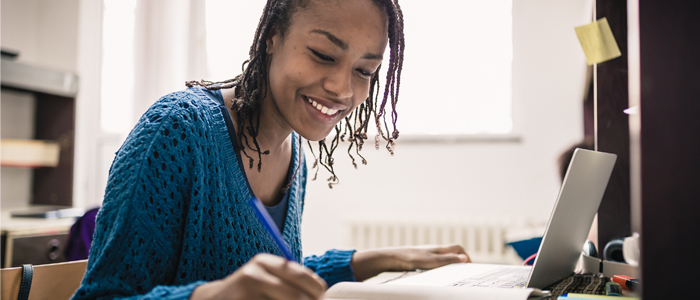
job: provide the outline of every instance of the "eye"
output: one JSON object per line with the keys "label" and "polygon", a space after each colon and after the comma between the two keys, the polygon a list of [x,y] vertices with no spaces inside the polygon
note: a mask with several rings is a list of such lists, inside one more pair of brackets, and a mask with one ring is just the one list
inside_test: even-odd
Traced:
{"label": "eye", "polygon": [[358,71],[362,77],[368,78],[372,77],[373,73],[369,71],[362,69],[359,68],[355,70]]}
{"label": "eye", "polygon": [[332,57],[328,56],[317,51],[313,49],[307,47],[315,56],[324,61],[331,62],[335,61],[334,60]]}

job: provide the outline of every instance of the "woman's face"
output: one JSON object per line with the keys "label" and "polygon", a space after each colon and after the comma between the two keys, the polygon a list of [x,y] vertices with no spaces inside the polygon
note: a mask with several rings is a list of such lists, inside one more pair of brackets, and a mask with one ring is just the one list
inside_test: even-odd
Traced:
{"label": "woman's face", "polygon": [[313,0],[306,8],[301,8],[292,16],[289,28],[283,38],[278,31],[271,35],[267,41],[269,65],[269,88],[266,101],[271,100],[276,114],[294,130],[307,139],[316,141],[325,138],[337,123],[350,113],[368,97],[371,78],[381,63],[383,54],[388,41],[388,25],[383,11],[370,0],[331,0],[325,1]]}

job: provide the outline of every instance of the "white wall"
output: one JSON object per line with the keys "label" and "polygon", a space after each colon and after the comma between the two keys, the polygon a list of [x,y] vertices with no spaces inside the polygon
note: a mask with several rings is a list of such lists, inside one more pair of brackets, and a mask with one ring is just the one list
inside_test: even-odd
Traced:
{"label": "white wall", "polygon": [[77,53],[79,0],[1,0],[2,16],[1,46],[20,51],[18,61],[60,70],[72,72],[77,72]]}
{"label": "white wall", "polygon": [[[335,167],[342,183],[329,190],[324,180],[328,174],[320,170],[319,180],[309,182],[302,230],[305,255],[320,253],[330,248],[349,248],[349,221],[358,218],[377,218],[416,219],[440,222],[445,220],[530,218],[537,221],[546,222],[558,192],[560,180],[556,160],[560,153],[583,138],[582,106],[586,65],[573,28],[590,22],[592,7],[591,1],[527,0],[515,0],[513,4],[514,47],[513,82],[515,128],[520,142],[464,142],[455,144],[398,142],[392,158],[381,145],[379,152],[369,145],[362,151],[369,163],[355,171],[339,146]],[[312,161],[312,156],[307,150],[307,160]],[[412,96],[401,94],[401,100]]]}

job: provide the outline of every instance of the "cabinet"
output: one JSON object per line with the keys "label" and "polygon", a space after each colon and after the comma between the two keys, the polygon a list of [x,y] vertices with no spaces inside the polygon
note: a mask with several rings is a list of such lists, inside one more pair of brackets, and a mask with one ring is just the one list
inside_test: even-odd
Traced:
{"label": "cabinet", "polygon": [[52,220],[25,218],[11,218],[9,210],[36,205],[73,206],[73,187],[75,112],[78,77],[74,74],[29,65],[3,58],[0,78],[3,97],[2,109],[3,117],[2,138],[45,140],[58,143],[60,149],[58,163],[55,167],[42,167],[25,169],[10,167],[2,167],[2,219],[0,226],[2,233],[2,266],[6,267],[26,263],[38,264],[63,261],[63,250],[70,227],[75,219],[64,219]]}
{"label": "cabinet", "polygon": [[[0,257],[0,263],[2,268],[20,266],[27,263],[38,265],[39,264],[62,262],[66,261],[64,251],[67,244],[68,236],[71,227],[76,220],[72,218],[54,219],[12,218],[11,215],[13,209],[3,209],[1,217],[1,240],[2,249]],[[16,208],[22,210],[25,208]]]}

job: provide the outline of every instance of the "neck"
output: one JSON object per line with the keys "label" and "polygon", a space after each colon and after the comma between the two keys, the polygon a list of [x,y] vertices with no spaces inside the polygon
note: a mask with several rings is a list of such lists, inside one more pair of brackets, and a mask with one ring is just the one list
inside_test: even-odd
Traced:
{"label": "neck", "polygon": [[[283,150],[287,144],[288,145],[287,141],[291,138],[291,134],[293,130],[285,120],[283,119],[279,110],[274,104],[269,92],[268,90],[268,95],[262,102],[260,108],[260,125],[257,139],[262,149],[269,149],[273,155],[276,151]],[[266,148],[263,148],[263,144]]]}
{"label": "neck", "polygon": [[[268,90],[268,96],[261,102],[260,109],[260,120],[256,140],[260,148],[261,152],[270,151],[269,157],[276,157],[277,154],[289,149],[288,148],[291,143],[291,134],[293,130],[283,119],[278,109],[273,104]],[[228,107],[232,117],[235,130],[239,132],[244,129],[238,128],[237,116],[235,112],[231,111],[232,103],[234,97],[233,93],[233,89],[224,91],[224,97],[227,108]],[[244,130],[243,132],[253,148],[252,137],[247,130]],[[242,147],[247,147],[244,141],[239,141]],[[247,127],[250,120],[246,120],[245,126]],[[249,118],[253,118],[257,116],[249,116]],[[252,124],[256,123],[254,119]]]}

